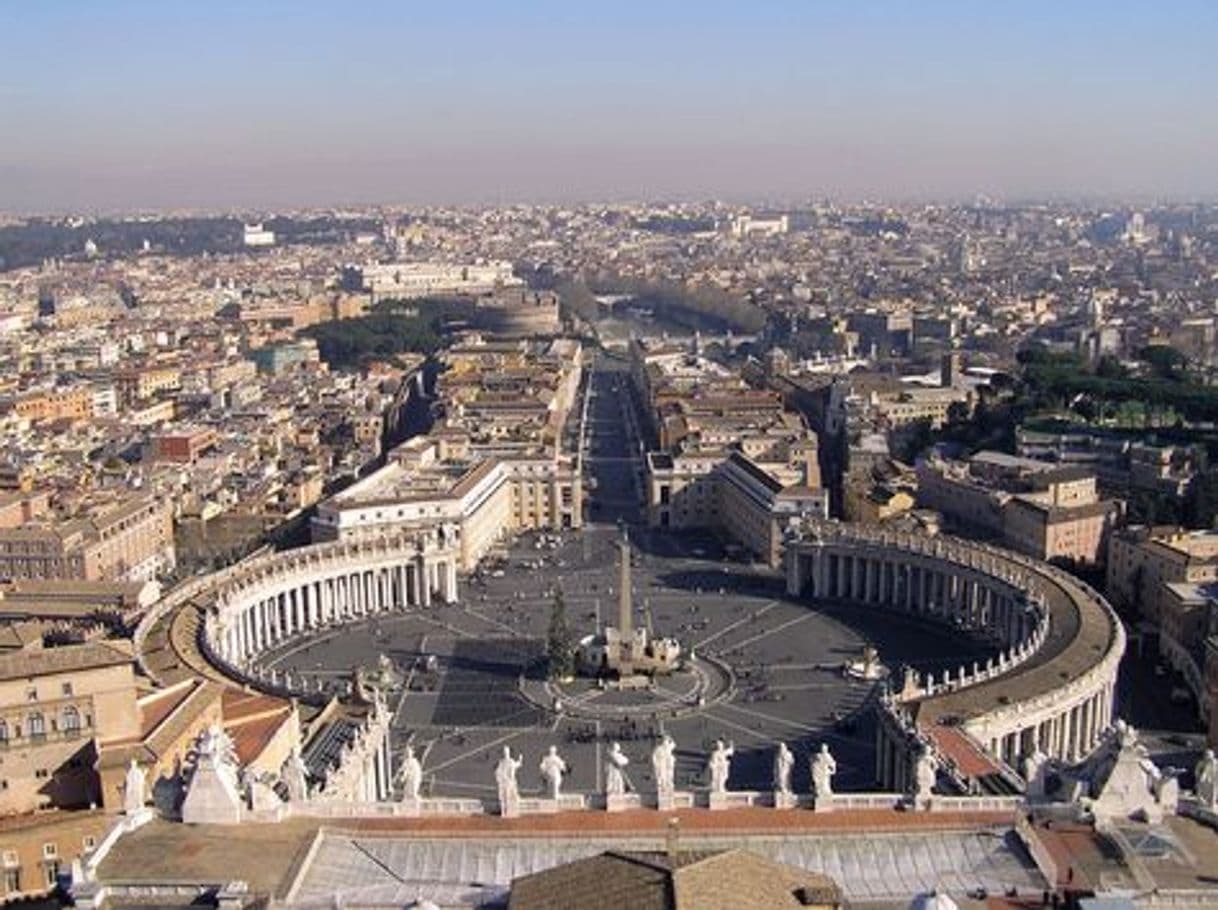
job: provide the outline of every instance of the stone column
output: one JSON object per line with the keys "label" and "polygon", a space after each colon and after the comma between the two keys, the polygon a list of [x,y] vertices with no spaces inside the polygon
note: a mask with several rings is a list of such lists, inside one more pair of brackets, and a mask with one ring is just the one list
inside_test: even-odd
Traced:
{"label": "stone column", "polygon": [[253,628],[253,643],[256,651],[262,650],[265,646],[265,635],[263,623],[263,612],[264,602],[259,600],[251,607]]}

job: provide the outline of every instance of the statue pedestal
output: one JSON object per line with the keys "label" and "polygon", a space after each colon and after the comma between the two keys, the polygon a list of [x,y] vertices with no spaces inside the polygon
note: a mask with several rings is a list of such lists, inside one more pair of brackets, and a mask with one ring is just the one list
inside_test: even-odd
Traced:
{"label": "statue pedestal", "polygon": [[555,802],[555,811],[584,811],[587,807],[587,800],[584,795],[572,793],[573,794],[560,794]]}
{"label": "statue pedestal", "polygon": [[722,792],[712,791],[708,793],[708,809],[717,811],[721,810],[746,807],[754,805],[756,793],[749,791],[726,791]]}
{"label": "statue pedestal", "polygon": [[504,818],[515,818],[520,816],[521,812],[520,800],[510,800],[499,802],[499,815]]}
{"label": "statue pedestal", "polygon": [[423,816],[423,801],[420,799],[414,799],[406,797],[399,802],[399,807],[397,814],[403,817],[416,818]]}
{"label": "statue pedestal", "polygon": [[822,813],[834,811],[834,796],[830,794],[825,796],[817,795],[813,796],[811,802],[813,811]]}
{"label": "statue pedestal", "polygon": [[687,791],[676,791],[669,794],[657,794],[657,804],[656,806],[659,811],[670,811],[680,809],[693,808],[694,804],[694,793]]}
{"label": "statue pedestal", "polygon": [[792,809],[797,808],[799,801],[797,795],[791,792],[777,791],[773,791],[773,806],[777,809]]}
{"label": "statue pedestal", "polygon": [[619,812],[632,810],[642,808],[642,801],[640,795],[636,793],[624,793],[626,794],[606,795],[606,812]]}
{"label": "statue pedestal", "polygon": [[516,817],[522,815],[549,815],[564,811],[583,811],[586,807],[586,801],[584,796],[580,794],[560,794],[557,798],[545,797],[524,797],[510,804],[515,813],[510,816],[501,811],[501,815],[506,817]]}

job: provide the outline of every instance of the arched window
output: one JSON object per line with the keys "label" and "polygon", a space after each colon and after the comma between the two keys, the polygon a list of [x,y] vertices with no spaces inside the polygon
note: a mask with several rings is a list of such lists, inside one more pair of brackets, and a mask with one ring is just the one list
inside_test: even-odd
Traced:
{"label": "arched window", "polygon": [[0,719],[0,744],[7,744],[9,737],[9,729],[6,721]]}
{"label": "arched window", "polygon": [[81,724],[79,710],[73,706],[67,706],[63,711],[61,719],[61,728],[65,735],[72,736],[79,734]]}
{"label": "arched window", "polygon": [[27,720],[27,730],[28,736],[32,739],[40,739],[45,737],[46,733],[44,716],[38,712],[33,712],[28,715]]}

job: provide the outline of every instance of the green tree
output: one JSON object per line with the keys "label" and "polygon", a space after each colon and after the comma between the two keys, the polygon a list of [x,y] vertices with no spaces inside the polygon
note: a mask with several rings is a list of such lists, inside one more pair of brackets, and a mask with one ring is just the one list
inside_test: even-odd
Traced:
{"label": "green tree", "polygon": [[1169,345],[1159,344],[1151,344],[1141,349],[1138,353],[1139,358],[1147,363],[1154,375],[1161,379],[1176,381],[1186,378],[1187,359],[1184,354]]}
{"label": "green tree", "polygon": [[570,678],[575,672],[575,645],[568,621],[563,594],[560,590],[555,593],[547,637],[548,676],[552,679]]}

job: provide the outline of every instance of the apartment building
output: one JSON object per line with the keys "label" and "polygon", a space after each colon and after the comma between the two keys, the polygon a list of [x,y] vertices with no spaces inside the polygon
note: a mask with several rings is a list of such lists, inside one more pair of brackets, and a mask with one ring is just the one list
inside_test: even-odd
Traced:
{"label": "apartment building", "polygon": [[995,452],[979,452],[966,462],[932,459],[918,464],[918,506],[936,510],[958,530],[1002,541],[1004,545],[1039,559],[1059,559],[1091,564],[1102,561],[1110,532],[1121,514],[1119,503],[1099,499],[1094,472],[1078,467],[1063,467]]}
{"label": "apartment building", "polygon": [[47,648],[37,647],[0,655],[0,813],[24,813],[50,807],[81,807],[102,802],[95,771],[98,743],[136,736],[140,730],[130,642],[114,640]]}
{"label": "apartment building", "polygon": [[1161,623],[1169,599],[1166,586],[1184,584],[1198,585],[1218,581],[1218,534],[1210,531],[1191,531],[1172,526],[1158,527],[1134,525],[1113,533],[1109,541],[1106,571],[1106,594],[1117,608],[1133,611],[1152,623]]}
{"label": "apartment building", "polygon": [[90,418],[93,414],[93,390],[86,385],[67,388],[51,388],[31,390],[0,400],[0,413],[8,413],[25,420],[35,421],[48,420],[81,420]]}
{"label": "apartment building", "polygon": [[128,495],[117,501],[98,506],[84,515],[59,522],[29,522],[13,528],[0,529],[0,579],[146,580],[175,566],[172,504],[153,495]]}

